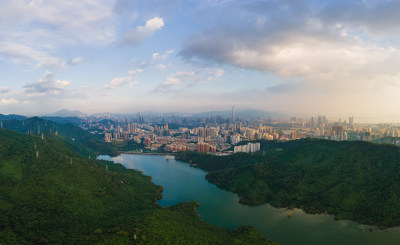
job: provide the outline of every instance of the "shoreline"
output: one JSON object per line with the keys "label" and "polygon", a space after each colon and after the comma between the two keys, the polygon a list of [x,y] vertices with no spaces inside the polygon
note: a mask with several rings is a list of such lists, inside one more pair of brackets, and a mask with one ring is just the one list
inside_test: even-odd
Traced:
{"label": "shoreline", "polygon": [[138,155],[159,155],[163,156],[172,155],[176,155],[173,153],[152,153],[136,152],[127,152],[121,151],[117,153],[122,154]]}

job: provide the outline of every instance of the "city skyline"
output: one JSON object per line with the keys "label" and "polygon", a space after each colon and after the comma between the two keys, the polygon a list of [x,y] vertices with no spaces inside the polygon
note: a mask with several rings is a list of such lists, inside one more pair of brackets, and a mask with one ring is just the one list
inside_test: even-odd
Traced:
{"label": "city skyline", "polygon": [[399,72],[397,68],[400,63],[400,41],[396,31],[400,28],[397,24],[400,3],[393,1],[241,1],[230,0],[210,1],[130,1],[126,0],[92,1],[46,1],[6,0],[0,4],[0,114],[25,114],[49,113],[62,109],[78,110],[88,114],[105,112],[130,113],[141,111],[172,112],[197,112],[249,108],[281,112],[291,116],[309,117],[320,114],[325,114],[333,118],[347,118],[352,115],[360,122],[400,122],[400,112],[396,112],[400,94]]}

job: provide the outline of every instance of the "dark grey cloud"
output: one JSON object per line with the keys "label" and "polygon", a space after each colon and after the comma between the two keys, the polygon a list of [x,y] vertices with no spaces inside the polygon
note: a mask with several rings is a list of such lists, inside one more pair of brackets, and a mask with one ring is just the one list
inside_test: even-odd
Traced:
{"label": "dark grey cloud", "polygon": [[400,17],[399,13],[400,9],[400,1],[391,1],[383,0],[381,1],[354,1],[330,2],[319,12],[318,16],[324,21],[333,24],[341,24],[354,29],[362,28],[367,32],[371,34],[376,34],[385,36],[388,35],[392,36],[396,34],[391,31],[400,30]]}
{"label": "dark grey cloud", "polygon": [[252,1],[243,3],[241,2],[232,3],[229,8],[217,13],[219,17],[216,25],[199,33],[193,34],[187,41],[180,55],[186,59],[198,58],[212,60],[221,63],[229,63],[240,67],[249,68],[254,68],[260,70],[265,70],[264,65],[258,68],[256,64],[251,65],[246,62],[233,62],[235,54],[246,49],[253,50],[258,54],[262,53],[267,54],[274,51],[274,45],[292,42],[294,37],[299,34],[308,36],[313,35],[317,36],[319,33],[311,29],[307,25],[308,17],[312,12],[305,1]]}
{"label": "dark grey cloud", "polygon": [[140,14],[144,19],[149,18],[153,16],[159,16],[166,17],[171,15],[179,6],[182,0],[167,0],[169,1],[161,0],[148,1],[136,0],[116,0],[113,10],[115,14],[122,15],[130,15],[137,12],[140,12]]}
{"label": "dark grey cloud", "polygon": [[[337,84],[356,83],[364,80],[383,79],[382,74],[390,74],[394,76],[398,74],[396,66],[400,64],[400,49],[394,45],[387,45],[397,34],[392,33],[393,28],[398,28],[400,4],[393,1],[307,1],[303,0],[293,1],[265,0],[267,1],[237,1],[215,12],[215,20],[216,24],[189,37],[179,55],[190,62],[202,60],[231,65],[242,68],[262,71],[285,77],[298,77],[310,80],[324,82],[330,86],[337,86]],[[381,39],[378,43],[377,38]]]}

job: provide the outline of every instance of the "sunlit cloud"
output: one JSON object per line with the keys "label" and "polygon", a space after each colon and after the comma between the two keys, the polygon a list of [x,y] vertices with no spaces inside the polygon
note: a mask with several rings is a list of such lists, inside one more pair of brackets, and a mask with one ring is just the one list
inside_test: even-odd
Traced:
{"label": "sunlit cloud", "polygon": [[[376,113],[396,114],[396,106],[400,92],[400,24],[400,1],[268,1],[210,0],[189,2],[177,0],[163,1],[118,0],[64,1],[49,0],[43,1],[5,0],[0,2],[0,60],[2,112],[48,111],[57,108],[80,108],[88,110],[117,110],[120,106],[135,104],[139,107],[156,105],[165,110],[174,105],[173,110],[179,110],[180,104],[189,112],[193,107],[200,111],[199,100],[204,110],[214,107],[226,107],[230,104],[269,110],[281,110],[295,114],[311,111],[315,113]],[[128,105],[127,112],[134,109]]]}
{"label": "sunlit cloud", "polygon": [[[226,15],[222,22],[216,22],[214,27],[202,31],[190,37],[179,55],[189,60],[198,58],[222,64],[229,64],[239,68],[260,71],[282,77],[302,78],[306,81],[327,89],[338,88],[356,89],[371,87],[371,83],[382,86],[398,78],[399,73],[397,68],[400,64],[400,47],[392,45],[380,44],[374,41],[374,33],[379,32],[380,37],[391,36],[390,32],[379,31],[378,26],[385,26],[387,30],[397,28],[393,23],[399,17],[393,9],[400,10],[400,4],[392,2],[381,1],[372,7],[360,2],[354,3],[328,4],[318,12],[305,2],[291,2],[284,1],[275,3],[263,2],[250,2],[237,5],[231,9],[235,11],[242,7],[242,15]],[[376,16],[385,16],[382,21],[376,21]]]}
{"label": "sunlit cloud", "polygon": [[5,99],[7,98],[2,98],[0,101],[0,105],[7,105],[16,104],[19,102],[15,99],[13,98]]}
{"label": "sunlit cloud", "polygon": [[160,30],[164,26],[164,22],[162,18],[159,17],[155,17],[149,20],[148,20],[144,26],[139,26],[135,28],[133,28],[127,31],[123,36],[120,42],[121,47],[122,46],[129,45],[136,45],[142,42],[154,34],[156,31]]}

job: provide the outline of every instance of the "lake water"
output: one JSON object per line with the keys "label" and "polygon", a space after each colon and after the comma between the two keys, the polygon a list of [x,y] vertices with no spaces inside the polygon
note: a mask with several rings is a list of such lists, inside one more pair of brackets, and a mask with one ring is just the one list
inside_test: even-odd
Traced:
{"label": "lake water", "polygon": [[[369,231],[372,227],[349,221],[335,221],[332,215],[311,215],[297,209],[290,211],[285,209],[278,209],[267,204],[251,207],[238,203],[238,195],[220,189],[205,180],[206,172],[179,161],[173,160],[166,160],[165,156],[137,155],[123,154],[117,157],[102,156],[98,159],[110,160],[123,164],[126,168],[142,170],[145,175],[152,176],[152,180],[155,184],[164,186],[163,197],[158,203],[164,207],[187,201],[196,201],[200,203],[198,211],[201,218],[216,226],[232,229],[246,225],[257,227],[264,235],[284,245],[297,244],[338,244],[342,245],[349,244],[400,244],[400,228],[395,228],[382,231],[378,230]],[[287,216],[291,212],[292,217]]]}

